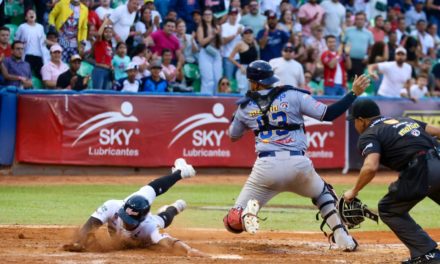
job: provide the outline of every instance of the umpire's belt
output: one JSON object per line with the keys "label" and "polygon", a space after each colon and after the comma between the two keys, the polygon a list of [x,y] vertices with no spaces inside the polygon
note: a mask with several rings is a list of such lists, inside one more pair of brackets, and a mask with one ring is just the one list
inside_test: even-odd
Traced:
{"label": "umpire's belt", "polygon": [[[275,157],[277,152],[277,151],[263,151],[265,152],[260,152],[258,155],[259,158],[268,157]],[[305,154],[304,151],[286,151],[290,153],[290,156],[303,156]],[[287,152],[285,151],[278,151],[280,152]]]}
{"label": "umpire's belt", "polygon": [[404,169],[406,169],[413,166],[417,164],[419,160],[423,159],[428,160],[435,158],[439,159],[440,158],[439,155],[435,149],[428,149],[430,150],[426,150],[420,151],[414,155],[414,157],[409,161],[407,165]]}

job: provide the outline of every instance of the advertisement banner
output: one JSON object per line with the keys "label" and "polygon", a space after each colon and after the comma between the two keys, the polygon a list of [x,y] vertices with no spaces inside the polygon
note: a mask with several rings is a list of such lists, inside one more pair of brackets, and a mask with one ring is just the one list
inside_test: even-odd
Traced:
{"label": "advertisement banner", "polygon": [[[53,95],[25,94],[19,96],[19,104],[17,132],[17,160],[23,162],[61,164],[130,166],[137,167],[152,167],[169,166],[177,157],[184,157],[191,163],[198,167],[251,167],[255,159],[254,138],[253,133],[248,133],[239,141],[232,144],[227,135],[229,120],[236,108],[235,102],[238,98],[224,97],[208,97],[123,95],[92,94],[70,95]],[[332,122],[321,122],[309,118],[305,121],[310,148],[308,153],[317,168],[342,168],[344,164],[345,150],[345,121],[343,116]]]}

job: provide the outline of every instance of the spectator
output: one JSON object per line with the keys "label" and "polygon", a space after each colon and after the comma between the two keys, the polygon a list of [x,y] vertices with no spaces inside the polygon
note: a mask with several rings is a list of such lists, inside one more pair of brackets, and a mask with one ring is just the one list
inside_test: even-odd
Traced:
{"label": "spectator", "polygon": [[5,85],[16,86],[20,88],[32,88],[32,81],[31,68],[28,62],[27,62],[22,59],[24,50],[24,43],[20,41],[14,41],[11,46],[12,51],[10,57],[4,58],[1,67],[1,72],[5,80]]}
{"label": "spectator", "polygon": [[[388,47],[383,41],[379,41],[374,43],[370,51],[370,53],[368,57],[368,65],[369,65],[386,61],[388,61],[389,54]],[[383,78],[382,74],[378,74],[379,79],[375,80],[374,79],[372,83],[374,90],[374,95],[376,95]]]}
{"label": "spectator", "polygon": [[426,58],[422,60],[419,67],[416,72],[416,76],[423,74],[427,76],[427,83],[428,91],[429,91],[431,95],[435,88],[435,77],[431,71],[432,65],[432,61],[430,58]]}
{"label": "spectator", "polygon": [[140,80],[136,79],[136,76],[138,72],[138,66],[134,63],[129,63],[125,69],[125,75],[126,77],[120,79],[115,82],[115,86],[114,89],[123,92],[138,92],[141,87],[142,84]]}
{"label": "spectator", "polygon": [[176,82],[177,72],[178,74],[177,68],[171,63],[172,59],[172,55],[170,50],[166,49],[163,49],[162,54],[162,71],[165,75],[166,79],[168,82],[168,83],[172,82]]}
{"label": "spectator", "polygon": [[25,44],[25,59],[32,67],[33,74],[39,79],[43,79],[40,72],[43,65],[43,49],[45,45],[46,37],[43,26],[40,24],[36,23],[36,14],[34,10],[30,9],[25,14],[26,23],[21,24],[18,28],[15,35],[15,40],[19,40]]}
{"label": "spectator", "polygon": [[410,64],[413,68],[418,68],[419,58],[420,60],[423,56],[421,45],[413,36],[407,36],[402,42],[402,43],[407,51],[406,62]]}
{"label": "spectator", "polygon": [[147,77],[144,82],[142,91],[149,92],[167,92],[168,90],[168,82],[164,79],[161,76],[162,65],[160,61],[156,61],[152,63],[151,70],[151,76]]}
{"label": "spectator", "polygon": [[395,31],[391,31],[388,35],[388,44],[387,42],[388,50],[388,61],[394,61],[395,59],[394,55],[397,48],[399,46],[396,32]]}
{"label": "spectator", "polygon": [[305,90],[309,91],[313,95],[321,96],[324,95],[324,92],[322,87],[315,82],[313,81],[312,74],[311,72],[306,71],[304,75],[305,77],[305,81],[306,85]]}
{"label": "spectator", "polygon": [[138,0],[128,0],[127,4],[119,6],[115,9],[113,11],[109,18],[114,27],[115,37],[114,35],[115,40],[114,44],[121,42],[125,42],[129,38],[130,34],[130,29],[134,22],[136,16],[136,12],[138,11],[139,4]]}
{"label": "spectator", "polygon": [[320,58],[323,52],[327,50],[326,40],[323,37],[323,30],[322,26],[318,25],[314,25],[312,29],[312,36],[308,38],[305,42],[306,49],[307,48],[311,48],[315,49],[318,53],[319,58]]}
{"label": "spectator", "polygon": [[436,97],[440,96],[440,62],[436,62],[438,63],[433,67],[432,71],[431,71],[434,76],[435,80],[434,88],[431,92],[431,95]]}
{"label": "spectator", "polygon": [[41,73],[44,86],[49,89],[55,89],[56,87],[57,80],[60,74],[65,72],[70,68],[61,60],[62,48],[59,44],[54,44],[50,49],[50,56],[51,58],[49,62],[45,63],[41,69]]}
{"label": "spectator", "polygon": [[368,66],[368,71],[372,78],[378,81],[378,76],[376,70],[383,75],[383,79],[381,83],[378,91],[378,95],[388,97],[400,97],[401,91],[403,89],[409,89],[411,78],[411,66],[407,63],[405,63],[406,57],[406,51],[402,46],[396,49],[395,56],[396,60],[391,62],[384,62],[373,64]]}
{"label": "spectator", "polygon": [[293,59],[294,59],[302,64],[303,63],[307,60],[308,56],[306,46],[305,48],[304,42],[302,38],[302,33],[300,32],[297,34],[295,34],[290,37],[294,38],[292,39],[293,49],[294,47]]}
{"label": "spectator", "polygon": [[69,70],[68,70],[60,75],[59,75],[56,83],[56,87],[62,89],[74,90],[78,91],[86,89],[87,87],[90,76],[83,77],[78,74],[77,73],[81,65],[82,58],[78,55],[76,54],[71,56],[69,66],[70,64]]}
{"label": "spectator", "polygon": [[219,50],[221,45],[221,29],[215,22],[212,11],[209,8],[203,11],[203,17],[202,22],[197,31],[197,38],[201,48],[199,59],[199,66],[201,77],[201,92],[207,94],[213,94],[216,90],[216,85],[222,74],[222,58]]}
{"label": "spectator", "polygon": [[92,75],[93,89],[108,90],[112,88],[113,75],[112,70],[112,62],[113,54],[111,41],[113,36],[113,26],[109,24],[109,20],[105,20],[98,32],[97,41],[93,44],[94,52],[95,66],[93,70]]}
{"label": "spectator", "polygon": [[414,101],[417,102],[420,98],[429,97],[429,92],[427,86],[428,80],[428,76],[425,74],[419,74],[417,78],[417,83],[410,86],[409,92],[409,94],[407,89],[405,89],[401,90],[401,97],[405,97],[409,98]]}
{"label": "spectator", "polygon": [[[145,2],[145,7],[151,10],[152,20],[153,18],[153,24],[157,27],[155,28],[160,28],[160,26],[162,22],[162,17],[160,13],[156,10],[156,7],[154,3],[154,0],[144,0]],[[174,12],[175,13],[172,9],[167,15],[170,19],[170,14]],[[143,0],[139,0],[141,6]],[[171,20],[176,20],[176,17],[175,17]],[[176,16],[178,15],[176,14],[175,14]]]}
{"label": "spectator", "polygon": [[402,42],[407,36],[408,35],[407,31],[406,27],[407,28],[406,24],[405,19],[401,17],[401,18],[398,19],[398,23],[396,31],[397,38],[397,42],[399,45],[403,45]]}
{"label": "spectator", "polygon": [[253,32],[257,33],[265,27],[267,19],[264,15],[260,14],[259,9],[259,4],[257,0],[252,0],[250,1],[249,2],[249,7],[250,11],[248,14],[244,15],[243,16],[239,23],[245,26],[246,27],[251,27]]}
{"label": "spectator", "polygon": [[99,0],[100,2],[99,8],[98,6],[95,11],[102,22],[104,19],[108,17],[112,14],[113,10],[110,5],[111,0]]}
{"label": "spectator", "polygon": [[232,90],[230,86],[229,78],[223,76],[219,81],[217,85],[217,93],[232,93]]}
{"label": "spectator", "polygon": [[188,32],[186,32],[190,34],[195,31],[196,31],[197,27],[194,22],[193,17],[194,12],[199,12],[200,8],[199,1],[177,0],[171,0],[169,4],[169,8],[176,11],[177,13],[178,18],[183,19],[188,27]]}
{"label": "spectator", "polygon": [[326,42],[328,50],[323,53],[321,57],[321,60],[324,67],[324,95],[337,96],[344,95],[347,87],[347,72],[351,67],[351,61],[348,55],[350,51],[350,45],[340,45],[338,50],[335,36],[330,35],[326,37]]}
{"label": "spectator", "polygon": [[79,0],[60,0],[53,8],[49,15],[49,25],[54,26],[59,33],[59,43],[63,49],[62,60],[67,62],[72,55],[78,53],[78,45],[87,39],[88,29],[88,9],[85,5],[81,4]]}
{"label": "spectator", "polygon": [[171,50],[173,60],[178,62],[177,67],[178,65],[179,70],[182,66],[184,59],[181,52],[181,49],[178,38],[174,35],[176,28],[176,21],[167,19],[164,22],[163,29],[154,32],[147,37],[146,43],[152,50],[156,55],[162,54],[163,49],[167,49]]}
{"label": "spectator", "polygon": [[421,45],[422,51],[423,56],[431,56],[436,57],[432,54],[435,54],[434,47],[434,40],[431,35],[426,32],[426,21],[424,20],[418,20],[416,26],[416,31],[413,31],[411,35],[416,38]]}
{"label": "spectator", "polygon": [[11,56],[11,52],[12,52],[10,44],[9,45],[10,32],[9,28],[5,27],[0,27],[0,64],[1,64],[4,58]]}
{"label": "spectator", "polygon": [[371,0],[365,5],[367,5],[366,10],[365,8],[367,22],[379,15],[381,15],[385,20],[387,17],[388,5],[388,0]]}
{"label": "spectator", "polygon": [[280,11],[280,4],[281,0],[261,0],[260,3],[261,10],[263,13],[267,11],[268,10],[270,10],[274,12],[279,16],[281,12]]}
{"label": "spectator", "polygon": [[[114,70],[114,79],[117,81],[124,78],[127,78],[127,72],[126,70],[131,61],[129,56],[127,56],[127,45],[123,42],[121,42],[117,44],[116,49],[116,53],[114,57],[113,55],[112,62],[112,67]],[[137,72],[137,66],[136,68],[136,74]]]}
{"label": "spectator", "polygon": [[35,7],[36,13],[36,17],[37,23],[38,23],[42,25],[45,23],[45,19],[44,17],[46,10],[46,2],[48,1],[40,0],[25,0],[20,2],[24,3],[23,4],[23,6],[25,11],[32,9],[34,9],[34,5]]}
{"label": "spectator", "polygon": [[200,26],[202,19],[201,11],[199,10],[194,10],[192,13],[192,19],[191,23],[188,23],[188,26],[187,33],[189,33],[191,34],[196,32],[198,27]]}
{"label": "spectator", "polygon": [[[440,0],[427,0],[426,9],[427,9],[429,18],[429,22],[434,24],[439,25],[440,23]],[[440,29],[438,26],[437,31],[437,35],[440,35]]]}
{"label": "spectator", "polygon": [[133,50],[132,62],[138,65],[138,73],[136,77],[136,79],[140,80],[141,79],[147,77],[151,75],[151,72],[149,71],[150,67],[150,61],[152,58],[152,51],[144,44],[139,44],[139,45],[135,47],[134,52]]}
{"label": "spectator", "polygon": [[319,5],[317,0],[309,0],[308,2],[303,5],[299,8],[298,15],[300,22],[302,26],[302,33],[304,37],[305,41],[307,41],[307,38],[311,36],[312,32],[311,33],[312,26],[317,25],[321,25],[324,17],[325,12],[324,8]]}
{"label": "spectator", "polygon": [[151,14],[151,10],[144,5],[141,9],[140,13],[141,17],[139,21],[135,24],[136,35],[135,40],[136,45],[137,45],[144,42],[144,39],[148,37],[151,33],[156,31],[157,29],[153,22]]}
{"label": "spectator", "polygon": [[293,18],[293,15],[291,10],[284,10],[281,14],[280,20],[278,24],[278,28],[288,33],[288,34],[290,38],[291,34],[297,33],[302,31],[302,27],[300,23],[296,23]]}
{"label": "spectator", "polygon": [[177,22],[177,29],[176,36],[179,40],[179,43],[182,50],[183,56],[185,60],[185,63],[196,63],[197,61],[198,53],[199,49],[197,44],[195,40],[195,33],[191,34],[186,34],[186,25],[184,20],[180,19]]}
{"label": "spectator", "polygon": [[340,39],[345,19],[345,15],[346,11],[344,6],[337,0],[326,0],[320,3],[321,7],[325,10],[324,21],[324,36],[330,35],[334,35],[339,43],[341,39]]}
{"label": "spectator", "polygon": [[355,26],[347,29],[345,35],[345,43],[351,47],[349,56],[352,62],[352,66],[348,73],[348,79],[351,80],[355,75],[359,76],[363,74],[366,67],[367,59],[367,55],[369,52],[371,45],[373,45],[374,41],[372,33],[365,28],[365,14],[362,12],[358,12],[355,17]]}
{"label": "spectator", "polygon": [[375,42],[384,41],[385,36],[384,25],[384,18],[380,15],[379,15],[375,17],[374,22],[374,27],[371,27],[370,30],[372,32],[373,36],[373,38]]}
{"label": "spectator", "polygon": [[[80,0],[82,4],[86,6],[88,9],[88,21],[87,25],[88,29],[88,35],[90,35],[94,37],[96,37],[98,31],[102,24],[102,22],[98,15],[92,7],[93,7],[94,3],[94,0]],[[79,49],[81,47],[80,45]]]}
{"label": "spectator", "polygon": [[275,75],[279,78],[282,83],[286,85],[290,85],[299,88],[304,88],[305,86],[304,71],[302,65],[293,59],[293,45],[290,43],[286,43],[282,50],[282,57],[272,59],[268,62],[272,66]]}
{"label": "spectator", "polygon": [[287,43],[289,39],[289,35],[285,32],[277,28],[278,21],[275,13],[269,10],[267,17],[267,24],[264,29],[259,31],[257,37],[261,51],[261,60],[269,61],[274,58],[280,57],[283,46]]}
{"label": "spectator", "polygon": [[[237,67],[233,63],[228,60],[229,56],[236,45],[241,39],[241,34],[243,29],[242,25],[238,23],[237,19],[238,13],[238,9],[234,8],[230,9],[227,22],[222,25],[221,27],[222,43],[222,47],[221,51],[223,60],[223,71],[225,76],[230,80],[234,78]],[[238,59],[238,55],[237,53],[235,59]]]}
{"label": "spectator", "polygon": [[201,9],[204,10],[208,8],[214,13],[220,13],[226,10],[225,1],[223,0],[211,1],[213,0],[199,0],[200,6]]}
{"label": "spectator", "polygon": [[437,34],[437,31],[438,25],[431,23],[429,23],[427,27],[427,33],[433,38],[434,42],[434,54],[436,54],[438,59],[440,56],[440,52],[439,54],[440,48],[440,38]]}
{"label": "spectator", "polygon": [[427,18],[425,12],[423,11],[425,0],[415,0],[415,6],[411,8],[404,14],[405,16],[405,21],[407,26],[411,27],[411,30],[413,30],[419,20],[423,20],[427,23]]}
{"label": "spectator", "polygon": [[[248,90],[248,81],[246,75],[246,69],[249,64],[255,60],[259,59],[258,45],[253,35],[252,28],[248,27],[243,30],[242,36],[242,40],[238,43],[236,45],[229,56],[229,60],[235,65],[236,65],[238,69],[236,73],[237,86],[239,93],[244,95]],[[239,62],[235,60],[235,56],[238,52],[239,56]]]}
{"label": "spectator", "polygon": [[300,63],[303,65],[305,71],[312,73],[313,79],[316,80],[321,80],[323,75],[323,66],[317,49],[311,47],[307,49],[306,50],[306,56],[304,60]]}

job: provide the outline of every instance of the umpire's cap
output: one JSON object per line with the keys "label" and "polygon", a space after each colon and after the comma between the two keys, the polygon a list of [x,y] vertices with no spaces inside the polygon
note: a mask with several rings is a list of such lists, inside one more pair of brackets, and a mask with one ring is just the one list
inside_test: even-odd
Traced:
{"label": "umpire's cap", "polygon": [[256,60],[251,63],[247,68],[246,73],[247,78],[250,80],[266,86],[272,85],[273,84],[279,81],[278,77],[274,76],[274,72],[271,66],[268,62],[261,60]]}
{"label": "umpire's cap", "polygon": [[353,120],[360,117],[365,118],[369,118],[381,115],[380,110],[378,106],[373,100],[369,99],[357,99],[352,106],[351,110],[351,114],[347,117],[347,120]]}
{"label": "umpire's cap", "polygon": [[132,195],[119,210],[118,215],[122,220],[128,229],[133,229],[137,227],[142,221],[144,221],[147,215],[150,210],[150,205],[147,199],[140,195]]}

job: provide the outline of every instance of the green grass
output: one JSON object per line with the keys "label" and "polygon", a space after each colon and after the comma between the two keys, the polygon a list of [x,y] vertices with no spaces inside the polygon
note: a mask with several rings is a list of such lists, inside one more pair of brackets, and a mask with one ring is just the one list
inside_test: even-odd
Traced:
{"label": "green grass", "polygon": [[[98,206],[108,199],[122,199],[140,187],[135,185],[67,185],[63,186],[0,186],[0,224],[42,224],[81,225]],[[162,205],[171,203],[178,199],[185,199],[190,207],[183,214],[178,216],[173,225],[180,226],[210,228],[223,228],[222,219],[240,191],[241,186],[235,185],[181,185],[177,184],[165,194],[157,198],[153,206],[153,212]],[[268,219],[261,224],[262,230],[279,230],[318,231],[320,222],[315,219],[316,210],[309,199],[290,193],[282,193],[271,200],[267,206],[261,211],[260,216]],[[415,207],[410,213],[423,228],[440,228],[440,213],[436,204],[427,198]],[[367,186],[362,192],[360,198],[372,209],[377,209],[377,203],[387,190],[387,185],[376,185]],[[389,230],[382,222],[378,225],[366,219],[360,230]],[[345,185],[336,185],[335,189],[339,195],[351,186]]]}

